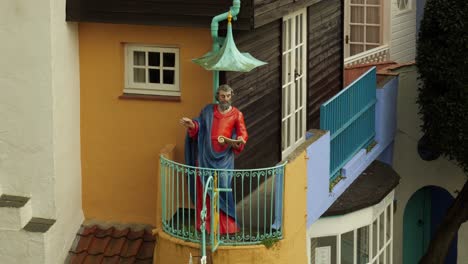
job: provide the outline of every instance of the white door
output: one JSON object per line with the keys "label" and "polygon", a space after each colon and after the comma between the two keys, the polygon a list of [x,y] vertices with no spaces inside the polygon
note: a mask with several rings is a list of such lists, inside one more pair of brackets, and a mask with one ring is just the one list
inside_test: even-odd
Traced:
{"label": "white door", "polygon": [[282,159],[288,155],[299,145],[305,141],[306,123],[306,78],[307,68],[306,64],[307,60],[307,13],[305,8],[283,18],[282,33]]}

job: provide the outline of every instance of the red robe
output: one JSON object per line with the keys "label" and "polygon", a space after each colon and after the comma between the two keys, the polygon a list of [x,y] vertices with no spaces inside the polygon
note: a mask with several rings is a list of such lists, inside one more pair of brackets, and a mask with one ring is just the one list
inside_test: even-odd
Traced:
{"label": "red robe", "polygon": [[[226,144],[222,145],[218,142],[218,136],[224,136],[231,139],[233,129],[235,128],[237,137],[241,136],[246,143],[248,136],[244,120],[243,115],[237,108],[233,107],[226,113],[222,114],[218,109],[218,105],[214,105],[214,115],[211,133],[211,143],[215,152],[223,152],[229,145]],[[235,233],[239,231],[239,228],[234,219],[220,210],[219,215],[220,234]],[[203,206],[202,198],[203,190],[201,181],[199,177],[197,177],[196,182],[197,194],[196,201],[197,205],[196,218],[196,224],[197,230],[200,230],[201,221],[200,216],[200,212]],[[210,232],[210,218],[211,214],[210,210],[209,197],[206,197],[207,216],[206,219],[206,230]],[[194,120],[195,128],[187,130],[191,138],[196,138],[198,134],[199,124]],[[237,149],[233,149],[234,153],[238,154],[243,150],[244,146],[243,144]]]}

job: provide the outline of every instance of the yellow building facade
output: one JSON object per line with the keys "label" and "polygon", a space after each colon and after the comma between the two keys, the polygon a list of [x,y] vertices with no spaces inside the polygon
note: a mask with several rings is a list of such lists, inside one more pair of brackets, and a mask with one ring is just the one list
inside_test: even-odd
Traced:
{"label": "yellow building facade", "polygon": [[[156,219],[157,178],[159,166],[158,154],[165,144],[173,142],[182,147],[186,130],[177,123],[182,116],[195,117],[204,105],[211,102],[212,94],[212,74],[190,61],[204,54],[211,48],[211,37],[208,29],[129,25],[79,23],[80,78],[81,92],[81,146],[83,209],[85,218],[109,221],[145,223],[155,225]],[[139,44],[178,48],[179,52],[180,73],[179,77],[181,96],[175,101],[168,101],[152,96],[147,96],[136,99],[123,98],[125,63],[125,44]],[[181,160],[183,156],[183,149],[177,148],[175,155],[176,160]]]}

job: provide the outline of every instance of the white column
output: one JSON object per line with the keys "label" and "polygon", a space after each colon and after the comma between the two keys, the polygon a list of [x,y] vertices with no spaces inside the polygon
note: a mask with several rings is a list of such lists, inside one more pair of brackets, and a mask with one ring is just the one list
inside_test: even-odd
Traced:
{"label": "white column", "polygon": [[25,0],[2,0],[0,4],[0,48],[2,56],[0,63],[0,121],[0,176],[0,183],[5,194],[18,195],[32,197],[33,215],[52,219],[55,215],[55,203],[53,181],[54,174],[53,131],[53,117],[51,27],[50,22],[51,12],[50,0],[29,1]]}
{"label": "white column", "polygon": [[[45,263],[62,263],[70,247],[77,230],[83,219],[81,207],[80,119],[79,65],[78,46],[78,28],[76,24],[65,22],[65,0],[1,0],[0,5],[0,50],[2,57],[0,61],[0,124],[0,183],[3,193],[31,197],[33,216],[58,220],[45,235],[45,243],[42,248],[45,256]],[[38,263],[43,262],[37,258]]]}

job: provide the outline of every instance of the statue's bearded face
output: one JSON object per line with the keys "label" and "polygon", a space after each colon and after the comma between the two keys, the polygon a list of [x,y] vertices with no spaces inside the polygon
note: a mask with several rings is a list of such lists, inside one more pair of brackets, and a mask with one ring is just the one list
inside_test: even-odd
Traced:
{"label": "statue's bearded face", "polygon": [[231,105],[232,99],[231,101],[232,95],[233,94],[229,91],[230,92],[222,91],[222,90],[218,92],[218,99],[219,103],[218,105],[221,111],[224,111],[228,109]]}

